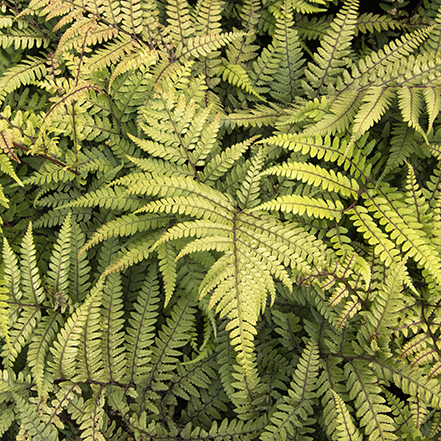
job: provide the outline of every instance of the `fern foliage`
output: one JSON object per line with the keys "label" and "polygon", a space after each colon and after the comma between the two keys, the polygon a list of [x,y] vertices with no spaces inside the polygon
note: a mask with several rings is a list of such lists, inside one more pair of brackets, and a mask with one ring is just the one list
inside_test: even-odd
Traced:
{"label": "fern foliage", "polygon": [[29,440],[268,440],[433,441],[441,434],[440,352],[441,220],[440,44],[441,2],[381,2],[381,7],[356,0],[243,0],[121,0],[84,2],[65,0],[27,0],[0,4],[0,206],[2,246],[0,269],[0,439]]}

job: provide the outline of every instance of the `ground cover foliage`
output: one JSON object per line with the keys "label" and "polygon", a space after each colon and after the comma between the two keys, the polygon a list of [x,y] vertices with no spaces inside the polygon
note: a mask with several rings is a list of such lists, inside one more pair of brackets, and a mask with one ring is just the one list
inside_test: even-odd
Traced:
{"label": "ground cover foliage", "polygon": [[441,194],[441,133],[438,125],[441,106],[441,1],[380,2],[369,9],[369,2],[313,0],[197,0],[90,0],[2,0],[0,20],[0,197],[3,241],[0,274],[0,437],[5,440],[370,440],[438,440],[441,421]]}

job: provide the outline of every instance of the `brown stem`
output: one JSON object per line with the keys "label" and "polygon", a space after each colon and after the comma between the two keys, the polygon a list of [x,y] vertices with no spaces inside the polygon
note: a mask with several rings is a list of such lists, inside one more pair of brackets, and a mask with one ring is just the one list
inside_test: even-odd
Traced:
{"label": "brown stem", "polygon": [[[48,160],[53,163],[63,167],[67,169],[70,172],[78,176],[80,176],[80,174],[77,170],[73,170],[67,167],[67,165],[63,163],[52,157],[45,154],[37,154],[37,156],[41,157]],[[30,151],[29,150],[28,148],[22,145],[15,142],[13,142],[14,147],[18,148],[26,152]]]}

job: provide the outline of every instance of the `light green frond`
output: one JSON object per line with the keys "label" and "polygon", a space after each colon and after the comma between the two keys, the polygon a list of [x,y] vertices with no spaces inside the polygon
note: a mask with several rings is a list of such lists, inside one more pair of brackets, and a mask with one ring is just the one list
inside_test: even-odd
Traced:
{"label": "light green frond", "polygon": [[223,3],[221,0],[198,0],[195,8],[193,12],[193,17],[195,32],[197,35],[218,34],[221,29],[221,14]]}
{"label": "light green frond", "polygon": [[127,34],[133,36],[137,34],[141,34],[143,30],[143,18],[144,12],[142,6],[142,2],[139,0],[121,0],[121,16],[122,20],[121,27]]}
{"label": "light green frond", "polygon": [[241,66],[237,64],[226,64],[221,71],[223,80],[228,82],[230,85],[235,86],[243,90],[247,93],[253,95],[264,101],[266,100],[261,96],[258,93],[254,88],[251,80],[248,74],[245,69]]}
{"label": "light green frond", "polygon": [[435,119],[439,114],[441,110],[441,90],[437,87],[425,87],[423,90],[424,99],[426,104],[427,112],[429,117],[428,124],[427,134],[433,131],[433,126]]}
{"label": "light green frond", "polygon": [[41,185],[55,183],[62,183],[71,182],[76,176],[72,171],[68,170],[64,170],[54,164],[46,166],[46,170],[42,170],[22,180],[24,185]]}
{"label": "light green frond", "polygon": [[436,408],[441,404],[441,395],[437,388],[437,380],[429,379],[419,370],[410,368],[407,363],[395,360],[394,362],[386,359],[378,359],[371,364],[374,371],[382,380],[390,381],[398,387],[400,387],[404,393],[414,397],[419,396],[429,406]]}
{"label": "light green frond", "polygon": [[343,196],[351,196],[355,198],[357,197],[359,189],[359,184],[353,179],[351,179],[344,175],[331,169],[328,170],[316,165],[309,163],[289,162],[282,165],[272,167],[262,172],[263,176],[270,174],[274,174],[287,177],[291,179],[297,179],[310,185],[320,187],[326,191],[334,191],[339,193]]}
{"label": "light green frond", "polygon": [[[99,342],[96,335],[99,324],[96,314],[99,314],[103,286],[103,282],[101,279],[92,289],[89,295],[86,299],[73,313],[67,320],[64,326],[57,335],[57,339],[50,349],[53,359],[49,362],[50,371],[55,378],[60,378],[73,379],[77,373],[77,367],[81,378],[86,379],[91,379],[91,374],[95,374],[95,366],[100,368],[99,356],[96,352],[96,347]],[[77,360],[77,357],[80,346],[93,358],[93,367],[94,373],[90,371],[86,363],[86,359],[81,358]],[[85,337],[86,327],[90,320],[89,316],[92,311],[95,321],[95,325],[92,330],[93,335]]]}
{"label": "light green frond", "polygon": [[6,303],[9,299],[7,284],[7,280],[0,279],[0,337],[5,340],[6,344],[10,350],[12,350],[9,333],[9,325],[10,327],[9,318],[10,314],[8,304]]}
{"label": "light green frond", "polygon": [[158,261],[159,266],[163,279],[163,287],[165,294],[165,300],[164,307],[166,307],[174,293],[176,285],[176,281],[177,277],[176,268],[177,253],[173,246],[169,242],[164,242],[157,247],[158,256],[159,262]]}
{"label": "light green frond", "polygon": [[62,323],[61,317],[58,311],[49,310],[47,315],[43,317],[34,331],[34,335],[29,345],[27,356],[27,361],[32,373],[33,379],[37,387],[37,391],[40,398],[46,399],[48,395],[53,389],[54,376],[48,369],[48,357],[50,348],[53,344]]}
{"label": "light green frond", "polygon": [[32,228],[32,224],[30,222],[29,225],[21,245],[21,281],[24,297],[34,305],[40,305],[46,297],[42,286],[42,283],[37,264],[37,260],[36,249],[34,244]]}
{"label": "light green frond", "polygon": [[27,59],[16,65],[10,68],[5,72],[3,74],[0,79],[0,101],[4,100],[7,94],[17,89],[21,86],[32,84],[34,82],[41,79],[46,74],[45,59],[36,57],[28,57]]}
{"label": "light green frond", "polygon": [[156,51],[151,50],[143,48],[139,50],[133,54],[125,57],[118,63],[113,71],[111,78],[109,79],[108,88],[109,92],[111,90],[113,82],[118,76],[130,71],[138,69],[141,65],[145,66],[149,66],[153,64],[157,61],[158,57]]}
{"label": "light green frond", "polygon": [[194,220],[196,221],[181,222],[168,229],[161,237],[154,247],[171,240],[175,240],[184,237],[196,237],[198,238],[210,236],[232,237],[232,225],[227,225],[223,223],[219,223],[203,220]]}
{"label": "light green frond", "polygon": [[331,389],[332,395],[333,393],[336,408],[337,416],[337,429],[339,438],[339,441],[362,441],[362,436],[357,428],[354,424],[351,416],[347,408],[345,403],[339,395],[338,393]]}
{"label": "light green frond", "polygon": [[256,138],[254,137],[227,148],[206,163],[203,173],[200,176],[201,181],[208,184],[215,181],[224,175],[235,163],[245,153]]}
{"label": "light green frond", "polygon": [[243,111],[237,111],[237,112],[228,114],[228,115],[225,121],[232,125],[234,127],[235,125],[242,126],[246,128],[251,127],[270,127],[274,125],[281,115],[281,111],[276,108],[270,108],[266,106],[260,105],[256,105],[254,109]]}
{"label": "light green frond", "polygon": [[194,32],[194,28],[192,23],[189,4],[186,0],[172,0],[167,2],[166,9],[167,13],[168,31],[173,43],[176,45],[182,44],[183,46],[186,44],[187,40]]}
{"label": "light green frond", "polygon": [[286,196],[282,196],[272,201],[266,202],[255,208],[255,210],[279,210],[286,213],[291,213],[301,215],[305,214],[312,217],[317,218],[340,219],[343,213],[344,207],[339,200],[335,201],[322,199],[312,198],[306,196],[288,195]]}
{"label": "light green frond", "polygon": [[[8,175],[13,178],[15,182],[17,182],[20,186],[24,185],[20,179],[18,177],[13,167],[10,159],[7,155],[3,154],[0,154],[0,170],[4,173]],[[4,199],[5,199],[3,195],[2,201]]]}
{"label": "light green frond", "polygon": [[365,34],[377,32],[382,32],[386,31],[390,29],[399,29],[403,26],[401,22],[390,15],[382,15],[370,13],[364,13],[359,15],[357,22],[356,30],[355,34],[356,36],[359,32]]}
{"label": "light green frond", "polygon": [[189,244],[184,247],[176,257],[176,261],[177,260],[186,255],[191,253],[211,250],[215,250],[220,252],[233,251],[233,241],[230,237],[218,236],[214,236],[210,235],[210,236],[199,239],[194,240]]}
{"label": "light green frond", "polygon": [[370,173],[371,165],[367,163],[366,158],[360,149],[366,140],[366,137],[359,142],[357,147],[352,144],[349,148],[346,139],[341,140],[338,136],[332,139],[329,135],[324,137],[318,136],[308,136],[284,134],[267,138],[258,142],[289,149],[295,152],[300,152],[303,154],[307,154],[313,158],[316,157],[325,161],[335,163],[339,166],[343,166],[345,170],[349,169],[351,174],[357,179],[361,179],[365,180]]}
{"label": "light green frond", "polygon": [[29,27],[22,30],[11,28],[4,31],[0,32],[0,45],[4,48],[12,47],[13,46],[15,50],[22,49],[32,49],[33,47],[38,48],[47,48],[51,42],[49,37],[43,36],[40,32]]}
{"label": "light green frond", "polygon": [[390,408],[385,404],[385,400],[380,394],[380,388],[377,383],[372,371],[364,361],[355,360],[345,366],[346,375],[348,376],[346,386],[351,398],[358,404],[356,407],[356,415],[360,422],[360,428],[364,430],[364,434],[368,437],[369,441],[379,440],[386,441],[392,441],[397,439],[394,433],[395,429],[393,419],[389,416]]}
{"label": "light green frond", "polygon": [[[117,62],[121,59],[125,59],[126,55],[132,54],[136,46],[134,43],[133,39],[125,35],[122,35],[117,38],[103,47],[97,50],[89,57],[85,58],[85,67],[91,70],[111,65],[113,63]],[[116,29],[115,31],[114,30],[116,36]]]}
{"label": "light green frond", "polygon": [[49,422],[49,418],[41,414],[36,404],[31,403],[18,394],[14,394],[15,410],[17,416],[20,424],[20,431],[24,437],[27,437],[31,439],[37,437],[43,440],[48,440],[57,439],[58,435],[58,429],[54,424]]}
{"label": "light green frond", "polygon": [[167,176],[171,176],[180,175],[192,177],[194,176],[194,170],[191,165],[186,163],[178,165],[178,164],[161,159],[150,158],[136,158],[129,156],[126,157],[138,167],[141,171],[161,173]]}
{"label": "light green frond", "polygon": [[108,209],[125,210],[129,208],[136,209],[141,205],[142,201],[137,197],[131,197],[126,195],[123,188],[119,187],[103,187],[95,191],[88,193],[83,196],[75,198],[75,200],[67,204],[62,208],[67,207],[71,208],[78,207],[90,207],[101,206]]}
{"label": "light green frond", "polygon": [[228,32],[230,33],[204,35],[200,36],[190,37],[184,46],[178,45],[176,51],[176,56],[185,59],[190,56],[196,58],[201,57],[205,57],[229,43],[238,39],[243,38],[244,34],[241,32]]}
{"label": "light green frond", "polygon": [[390,265],[394,262],[399,263],[398,257],[399,251],[391,240],[383,232],[377,225],[373,218],[369,214],[365,207],[356,207],[351,209],[347,212],[354,224],[370,245],[374,246],[374,251],[388,267]]}
{"label": "light green frond", "polygon": [[104,271],[103,276],[125,269],[144,260],[148,259],[151,253],[152,246],[156,243],[163,232],[161,231],[152,234],[148,234],[144,237],[142,237],[130,244],[124,249],[122,251],[122,256],[120,257]]}
{"label": "light green frond", "polygon": [[373,87],[368,88],[363,97],[363,103],[360,107],[354,119],[354,125],[352,130],[351,141],[355,141],[370,129],[370,127],[380,120],[380,119],[388,109],[394,96],[393,90],[387,87],[371,86]]}
{"label": "light green frond", "polygon": [[243,209],[250,209],[256,207],[260,202],[260,171],[263,166],[264,156],[263,149],[259,149],[258,153],[252,158],[251,162],[241,186],[237,192],[237,197]]}
{"label": "light green frond", "polygon": [[197,182],[190,178],[178,176],[168,177],[154,174],[150,175],[146,173],[144,174],[135,174],[124,177],[113,182],[117,185],[123,185],[128,187],[125,194],[130,195],[140,194],[163,197],[185,196],[183,195],[196,196],[206,199],[210,202],[221,205],[224,209],[233,211],[234,209],[230,199],[224,194],[204,184]]}
{"label": "light green frond", "polygon": [[395,203],[390,200],[384,199],[386,195],[384,191],[383,194],[367,199],[366,204],[368,210],[378,217],[381,212],[382,219],[382,223],[385,227],[386,231],[390,233],[390,237],[402,250],[408,256],[426,267],[425,274],[429,281],[429,286],[433,283],[441,283],[441,260],[438,251],[427,241],[426,236],[421,225],[411,211],[403,210],[400,214],[399,202]]}
{"label": "light green frond", "polygon": [[48,281],[54,290],[54,293],[66,294],[69,286],[70,253],[71,253],[70,241],[71,235],[71,215],[69,214],[66,218],[63,224],[57,241],[54,245],[54,248],[49,265],[48,277]]}
{"label": "light green frond", "polygon": [[112,236],[125,236],[132,235],[136,233],[159,228],[168,224],[173,217],[170,215],[165,215],[161,216],[151,215],[139,216],[132,214],[121,216],[121,217],[109,222],[96,231],[93,235],[82,248],[80,251],[80,255],[100,242]]}
{"label": "light green frond", "polygon": [[400,87],[397,92],[398,96],[398,102],[401,112],[404,121],[408,123],[410,127],[412,127],[417,131],[425,138],[427,143],[428,143],[426,135],[419,122],[421,114],[423,99],[421,92],[417,88],[407,87]]}

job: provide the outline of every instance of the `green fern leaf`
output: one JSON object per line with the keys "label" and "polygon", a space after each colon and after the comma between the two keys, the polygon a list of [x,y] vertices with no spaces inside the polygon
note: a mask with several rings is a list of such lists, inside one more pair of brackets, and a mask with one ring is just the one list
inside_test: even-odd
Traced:
{"label": "green fern leaf", "polygon": [[341,397],[336,392],[331,389],[332,395],[333,393],[337,414],[337,428],[339,435],[339,440],[344,441],[362,441],[362,436],[354,424],[345,404]]}
{"label": "green fern leaf", "polygon": [[10,68],[4,73],[0,79],[0,101],[4,100],[7,94],[17,89],[23,85],[28,85],[44,77],[46,73],[45,59],[36,57],[28,57],[25,61]]}
{"label": "green fern leaf", "polygon": [[350,396],[357,404],[356,417],[360,420],[360,427],[364,429],[365,436],[368,436],[370,441],[376,440],[380,440],[384,441],[397,439],[394,433],[395,429],[392,418],[388,415],[390,408],[384,404],[385,400],[380,394],[380,387],[377,385],[376,378],[371,370],[364,361],[354,360],[346,365],[346,372],[348,376],[346,387]]}
{"label": "green fern leaf", "polygon": [[168,243],[163,243],[157,247],[160,270],[162,274],[164,283],[165,299],[164,307],[167,306],[175,290],[177,274],[176,273],[176,264],[175,262],[177,253],[172,245]]}
{"label": "green fern leaf", "polygon": [[30,366],[34,381],[37,387],[37,391],[40,398],[47,399],[48,395],[53,389],[54,378],[51,372],[47,369],[48,365],[47,360],[50,348],[55,340],[58,331],[62,323],[62,321],[59,313],[55,311],[48,311],[48,315],[44,316],[34,331],[34,335],[30,343],[27,355],[28,365]]}
{"label": "green fern leaf", "polygon": [[321,46],[314,55],[315,64],[309,63],[308,68],[305,72],[306,77],[311,85],[319,95],[322,87],[335,84],[339,75],[341,74],[342,68],[346,63],[345,59],[351,52],[350,47],[351,41],[354,35],[357,21],[357,16],[358,0],[348,0],[336,17],[331,23],[328,33],[321,41]]}
{"label": "green fern leaf", "polygon": [[292,196],[282,196],[274,200],[262,204],[255,209],[258,210],[279,210],[286,213],[291,213],[301,215],[306,214],[309,216],[316,218],[341,219],[344,207],[338,199],[335,203],[331,200],[327,200],[312,198],[305,196],[290,195]]}
{"label": "green fern leaf", "polygon": [[317,343],[313,341],[309,341],[296,367],[290,387],[288,395],[284,397],[284,401],[277,405],[277,411],[271,416],[271,423],[266,426],[264,431],[261,436],[262,441],[277,440],[285,440],[288,436],[295,437],[303,433],[302,429],[313,422],[310,416],[313,412],[312,404],[316,395],[315,390],[317,386],[315,380],[318,374],[319,366],[319,356]]}
{"label": "green fern leaf", "polygon": [[238,65],[230,64],[226,64],[221,71],[223,80],[228,82],[231,86],[236,86],[243,90],[247,93],[255,96],[264,101],[267,101],[263,97],[259,95],[257,91],[253,88],[252,82],[247,72],[242,66]]}
{"label": "green fern leaf", "polygon": [[154,325],[156,321],[159,298],[159,286],[156,267],[150,266],[143,286],[137,298],[135,309],[131,314],[131,318],[128,321],[129,325],[127,329],[125,342],[127,366],[126,370],[127,380],[130,383],[139,384],[149,378],[151,370],[152,348],[154,337]]}
{"label": "green fern leaf", "polygon": [[[80,345],[92,359],[88,361],[94,363],[94,372],[90,371],[87,364],[87,359],[78,361],[78,366],[80,370],[79,380],[83,381],[91,378],[91,374],[95,374],[95,366],[99,367],[99,354],[96,353],[96,346],[99,341],[97,338],[91,339],[87,347],[84,341],[85,337],[86,321],[90,320],[89,315],[92,310],[96,325],[99,327],[99,322],[97,319],[99,315],[99,308],[101,301],[103,283],[101,279],[91,291],[91,293],[81,305],[68,319],[64,326],[57,335],[57,338],[50,350],[54,359],[50,362],[50,370],[55,378],[60,378],[73,379],[76,374],[77,356]],[[95,333],[97,328],[91,329]],[[86,337],[95,337],[96,335]]]}
{"label": "green fern leaf", "polygon": [[69,279],[70,253],[71,221],[70,213],[66,218],[61,229],[58,240],[54,245],[54,250],[49,264],[48,279],[49,282],[53,288],[55,293],[66,293],[69,286]]}
{"label": "green fern leaf", "polygon": [[314,164],[295,162],[291,162],[272,167],[262,172],[262,176],[265,176],[269,174],[274,174],[287,177],[291,179],[297,179],[310,185],[320,187],[326,191],[335,191],[344,196],[351,196],[355,198],[357,197],[359,189],[358,183],[353,178],[352,180],[338,172],[334,172],[332,169],[328,170]]}

